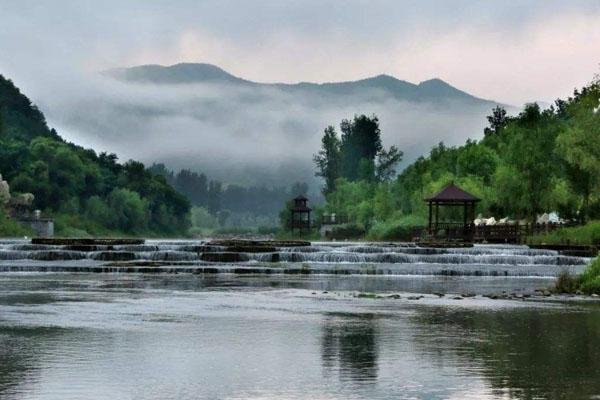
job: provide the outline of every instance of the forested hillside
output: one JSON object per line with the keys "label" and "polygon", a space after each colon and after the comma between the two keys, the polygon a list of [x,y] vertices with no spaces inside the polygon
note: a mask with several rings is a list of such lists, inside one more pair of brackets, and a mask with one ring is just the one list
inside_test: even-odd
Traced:
{"label": "forested hillside", "polygon": [[166,181],[177,190],[188,198],[194,208],[192,214],[193,233],[198,234],[229,233],[246,233],[260,231],[272,231],[278,226],[278,214],[283,203],[300,194],[307,195],[309,190],[308,185],[304,182],[296,182],[288,186],[279,186],[269,187],[265,185],[246,187],[234,184],[229,184],[209,178],[204,174],[185,169],[176,172],[169,170],[162,162],[151,166],[149,170],[154,173],[165,177]]}
{"label": "forested hillside", "polygon": [[185,233],[189,226],[190,202],[169,185],[163,177],[150,173],[141,162],[129,161],[123,164],[118,163],[115,154],[98,153],[64,141],[55,131],[47,126],[44,116],[14,84],[0,75],[0,173],[9,184],[12,193],[34,193],[34,207],[56,218],[58,234],[138,234],[175,235]]}
{"label": "forested hillside", "polygon": [[[488,118],[489,126],[485,129],[483,139],[477,141],[469,140],[460,147],[449,147],[441,143],[431,150],[428,156],[421,157],[409,166],[394,180],[373,179],[346,173],[340,160],[339,143],[329,127],[325,132],[322,151],[315,158],[317,174],[325,178],[324,189],[327,194],[327,205],[320,211],[347,215],[353,223],[368,232],[372,238],[391,238],[402,233],[407,226],[424,224],[427,213],[424,198],[435,193],[449,183],[454,182],[482,199],[477,211],[485,216],[506,217],[533,220],[537,214],[557,210],[561,217],[580,221],[600,217],[600,105],[600,81],[596,80],[567,99],[558,101],[549,109],[543,110],[536,104],[528,104],[518,116],[511,117],[500,107],[495,108]],[[360,161],[366,165],[373,165],[373,154]],[[367,140],[365,148],[373,145]]]}

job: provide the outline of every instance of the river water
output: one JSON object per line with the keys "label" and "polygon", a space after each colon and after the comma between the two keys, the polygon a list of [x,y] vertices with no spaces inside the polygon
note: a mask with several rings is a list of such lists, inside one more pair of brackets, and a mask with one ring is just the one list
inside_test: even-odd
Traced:
{"label": "river water", "polygon": [[[529,253],[523,248],[468,248],[473,263],[458,263],[450,268],[465,274],[440,274],[442,263],[401,264],[383,260],[376,266],[393,274],[341,274],[231,273],[224,264],[218,273],[197,273],[206,263],[181,266],[181,273],[82,273],[76,265],[99,265],[92,257],[58,261],[56,256],[4,256],[0,278],[0,399],[513,399],[600,399],[600,304],[590,301],[535,296],[517,300],[492,300],[482,296],[462,297],[456,293],[532,292],[534,288],[551,286],[557,267],[580,270],[584,264],[580,260],[559,258],[555,253]],[[44,266],[68,266],[73,272],[37,272]],[[33,251],[19,243],[5,243],[4,251]],[[320,268],[336,268],[332,259],[305,263]],[[346,268],[364,260],[338,262]],[[259,261],[251,260],[241,264],[253,269]],[[472,274],[476,270],[500,271],[494,274]],[[492,263],[489,253],[493,253],[501,263]],[[187,273],[186,268],[196,268],[196,273]],[[8,266],[19,265],[17,273]],[[347,246],[340,253],[352,253]]]}

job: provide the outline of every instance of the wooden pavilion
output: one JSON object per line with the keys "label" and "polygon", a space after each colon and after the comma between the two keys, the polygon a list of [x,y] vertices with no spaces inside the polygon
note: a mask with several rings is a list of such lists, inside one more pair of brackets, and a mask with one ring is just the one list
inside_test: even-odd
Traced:
{"label": "wooden pavilion", "polygon": [[301,232],[304,231],[309,232],[311,227],[310,214],[312,210],[307,206],[308,199],[301,195],[293,199],[294,203],[291,212],[291,232],[293,233],[295,228]]}
{"label": "wooden pavilion", "polygon": [[[474,232],[473,223],[475,216],[475,205],[482,200],[458,187],[452,182],[438,193],[429,198],[425,199],[429,206],[428,231],[430,236],[437,236],[441,230],[448,239],[460,239],[468,241],[472,241]],[[458,207],[463,208],[463,215],[462,222],[449,222],[440,221],[439,212],[439,207]]]}

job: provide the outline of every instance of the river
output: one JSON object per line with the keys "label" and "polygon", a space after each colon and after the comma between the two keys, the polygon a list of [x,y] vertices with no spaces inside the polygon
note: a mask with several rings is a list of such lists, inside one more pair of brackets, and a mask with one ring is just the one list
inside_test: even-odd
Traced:
{"label": "river", "polygon": [[[313,254],[314,259],[265,264],[251,255],[242,263],[206,263],[187,257],[186,264],[168,269],[180,261],[160,263],[160,273],[129,272],[84,272],[80,266],[99,268],[106,256],[57,257],[26,252],[59,250],[33,249],[22,242],[3,242],[0,281],[0,399],[460,399],[600,399],[600,303],[556,296],[535,296],[534,288],[550,286],[558,269],[582,270],[587,260],[564,258],[549,252],[532,252],[522,247],[482,246],[464,250],[433,251],[429,260],[418,250],[385,249],[372,245],[357,252],[359,244],[290,251],[299,254]],[[165,258],[156,252],[182,252],[183,242],[148,244],[170,249],[144,248],[146,255],[135,260]],[[492,300],[480,294],[518,292],[532,297]],[[336,274],[284,272],[297,262],[316,271],[327,270]],[[283,273],[256,273],[257,267],[273,269]],[[405,254],[423,258],[420,262],[401,257],[392,254]],[[364,268],[370,273],[346,274],[353,268]],[[249,271],[232,273],[232,265]],[[346,253],[359,253],[361,257],[349,259]],[[217,273],[202,272],[209,264]],[[368,254],[391,254],[379,258]]]}

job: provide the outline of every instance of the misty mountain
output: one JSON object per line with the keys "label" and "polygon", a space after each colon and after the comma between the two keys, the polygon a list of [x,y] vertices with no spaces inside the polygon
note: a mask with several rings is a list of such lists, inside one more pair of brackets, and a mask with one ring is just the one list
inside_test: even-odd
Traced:
{"label": "misty mountain", "polygon": [[145,65],[128,68],[119,68],[106,71],[104,73],[115,78],[131,82],[165,84],[178,84],[201,83],[211,82],[214,83],[253,83],[236,77],[228,73],[222,69],[211,64],[199,63],[182,63],[171,66],[151,65]]}
{"label": "misty mountain", "polygon": [[117,153],[121,159],[140,159],[148,164],[161,163],[174,170],[191,169],[227,183],[246,185],[288,185],[297,181],[310,183],[313,193],[318,192],[319,181],[314,177],[312,155],[318,151],[323,130],[328,124],[338,127],[342,119],[352,118],[356,114],[375,114],[379,117],[384,146],[396,145],[405,153],[403,167],[441,141],[449,145],[462,144],[468,138],[481,138],[488,114],[497,103],[473,96],[439,79],[433,79],[415,84],[384,75],[348,82],[318,83],[257,83],[235,76],[214,65],[206,64],[179,64],[171,66],[147,65],[109,70],[99,74],[70,82],[72,86],[46,94],[39,102],[50,122],[71,140],[102,150]]}
{"label": "misty mountain", "polygon": [[495,106],[495,102],[478,98],[456,88],[440,79],[435,78],[415,84],[384,74],[373,77],[355,81],[324,83],[317,83],[303,82],[295,84],[277,83],[261,83],[249,81],[235,76],[212,64],[200,63],[182,63],[170,66],[148,65],[114,69],[105,72],[105,74],[126,82],[135,83],[177,85],[211,83],[232,84],[247,87],[277,88],[292,93],[314,94],[320,96],[363,96],[365,92],[376,91],[382,96],[404,101],[438,103],[446,101],[460,101],[477,105]]}

